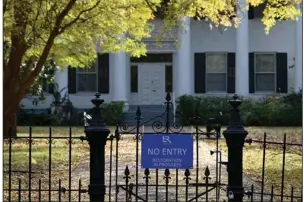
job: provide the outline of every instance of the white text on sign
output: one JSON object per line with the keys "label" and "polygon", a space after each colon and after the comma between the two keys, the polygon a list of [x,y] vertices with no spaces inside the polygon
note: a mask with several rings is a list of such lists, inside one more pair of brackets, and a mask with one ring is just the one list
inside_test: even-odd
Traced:
{"label": "white text on sign", "polygon": [[148,155],[160,155],[160,153],[163,155],[186,155],[187,149],[175,148],[164,148],[161,150],[157,148],[148,148]]}

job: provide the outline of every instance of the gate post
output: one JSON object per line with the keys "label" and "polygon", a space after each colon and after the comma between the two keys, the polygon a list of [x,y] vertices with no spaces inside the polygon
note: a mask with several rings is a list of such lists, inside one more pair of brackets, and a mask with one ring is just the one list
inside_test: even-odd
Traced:
{"label": "gate post", "polygon": [[227,127],[223,134],[225,138],[228,149],[228,163],[227,167],[228,175],[228,182],[227,193],[229,202],[242,202],[243,200],[244,189],[243,186],[243,148],[245,139],[248,133],[244,128],[241,122],[239,107],[241,105],[242,101],[238,99],[238,95],[234,95],[232,100],[228,101],[232,107],[231,114],[231,118]]}
{"label": "gate post", "polygon": [[92,110],[91,119],[86,120],[88,125],[85,126],[85,130],[86,138],[89,144],[90,148],[90,181],[88,193],[89,193],[91,202],[104,202],[105,195],[106,191],[105,182],[105,147],[108,136],[110,132],[106,126],[102,119],[101,113],[100,106],[104,101],[103,99],[99,99],[100,95],[99,93],[95,93],[96,98],[90,101],[96,106]]}

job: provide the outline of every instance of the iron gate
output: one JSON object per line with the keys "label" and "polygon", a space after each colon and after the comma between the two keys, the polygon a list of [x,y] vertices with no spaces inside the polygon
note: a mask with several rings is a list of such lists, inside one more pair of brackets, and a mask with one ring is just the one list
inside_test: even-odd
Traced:
{"label": "iron gate", "polygon": [[[220,201],[220,198],[226,198],[226,193],[222,191],[225,185],[222,182],[222,164],[226,163],[221,161],[221,154],[219,150],[220,126],[218,123],[208,124],[204,132],[199,126],[201,117],[194,117],[191,121],[192,127],[183,127],[180,123],[179,117],[174,114],[172,110],[172,104],[169,92],[166,97],[165,108],[163,113],[145,122],[141,122],[142,119],[140,107],[137,108],[135,120],[136,118],[137,123],[135,127],[131,127],[121,124],[117,125],[114,136],[110,136],[110,151],[114,151],[109,155],[110,161],[109,192],[109,201],[206,201]],[[194,164],[193,169],[142,169],[140,160],[141,150],[141,141],[145,132],[160,134],[188,134],[193,136],[194,142]],[[201,147],[204,140],[213,141],[216,146],[211,151]],[[210,156],[215,157],[212,161],[205,161]],[[128,157],[123,156],[129,154]]]}

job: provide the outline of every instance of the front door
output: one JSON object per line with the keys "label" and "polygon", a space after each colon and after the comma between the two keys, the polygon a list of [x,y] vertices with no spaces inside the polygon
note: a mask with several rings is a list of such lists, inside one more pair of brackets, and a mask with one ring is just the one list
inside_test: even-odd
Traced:
{"label": "front door", "polygon": [[139,100],[141,105],[156,105],[163,104],[163,99],[165,92],[165,68],[164,64],[158,63],[146,63],[139,65],[139,78],[138,76],[139,82],[138,81],[139,89]]}

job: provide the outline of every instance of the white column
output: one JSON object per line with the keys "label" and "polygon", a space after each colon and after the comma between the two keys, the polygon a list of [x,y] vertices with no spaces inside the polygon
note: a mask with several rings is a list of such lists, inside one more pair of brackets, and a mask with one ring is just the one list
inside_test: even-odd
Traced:
{"label": "white column", "polygon": [[113,69],[113,73],[110,79],[112,80],[113,90],[112,95],[112,101],[127,101],[127,56],[125,52],[122,52],[118,53],[113,53],[113,63],[112,67]]}
{"label": "white column", "polygon": [[239,3],[239,7],[237,11],[238,16],[242,17],[241,18],[241,22],[239,26],[236,30],[236,59],[235,80],[235,84],[236,94],[243,96],[247,96],[249,93],[249,52],[248,31],[248,12],[245,8],[246,4],[246,0],[240,0]]}
{"label": "white column", "polygon": [[64,89],[66,89],[61,92],[62,99],[64,96],[68,91],[68,68],[66,67],[63,68],[57,67],[57,69],[55,73],[55,81],[58,85],[58,91],[62,91],[60,90]]}
{"label": "white column", "polygon": [[190,19],[189,17],[185,17],[180,20],[180,25],[181,25],[183,29],[182,30],[178,30],[179,36],[179,41],[180,45],[178,51],[177,50],[176,73],[176,80],[175,84],[177,85],[175,89],[176,89],[176,93],[175,93],[177,97],[187,94],[192,94],[193,90],[192,91],[193,85],[192,72],[193,68],[191,66],[191,44]]}
{"label": "white column", "polygon": [[[296,23],[296,28],[295,47],[295,78],[295,89],[294,89],[297,93],[300,89],[304,88],[302,86],[302,78],[303,74],[302,67],[303,69],[302,59],[303,55],[302,48],[302,43],[303,39],[302,32],[302,16],[299,16],[299,18],[297,22]],[[302,5],[301,7],[301,12],[302,10]],[[298,8],[300,7],[299,5]]]}

